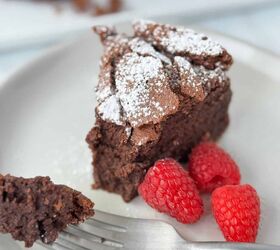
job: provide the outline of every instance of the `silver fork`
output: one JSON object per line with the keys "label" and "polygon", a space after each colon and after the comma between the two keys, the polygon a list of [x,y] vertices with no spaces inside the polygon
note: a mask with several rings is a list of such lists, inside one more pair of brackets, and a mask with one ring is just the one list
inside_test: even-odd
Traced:
{"label": "silver fork", "polygon": [[191,250],[200,250],[205,249],[214,250],[220,250],[224,249],[231,250],[247,250],[251,249],[260,250],[280,250],[280,246],[267,245],[263,244],[232,243],[224,242],[192,242],[184,240],[175,230],[171,225],[160,221],[154,220],[127,218],[95,210],[95,216],[89,219],[85,222],[77,226],[70,225],[66,230],[62,232],[57,240],[51,245],[47,245],[39,242],[37,243],[51,250],[57,249],[58,250],[126,250],[159,249],[178,250],[182,249]]}

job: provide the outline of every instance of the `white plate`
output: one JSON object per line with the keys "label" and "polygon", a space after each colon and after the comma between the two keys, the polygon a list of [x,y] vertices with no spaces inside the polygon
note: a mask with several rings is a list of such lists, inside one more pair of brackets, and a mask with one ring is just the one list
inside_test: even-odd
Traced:
{"label": "white plate", "polygon": [[[199,222],[193,225],[183,225],[168,217],[158,213],[146,205],[139,197],[128,203],[124,203],[119,196],[102,191],[95,191],[91,190],[92,178],[91,155],[84,138],[94,122],[94,108],[95,102],[94,89],[97,79],[99,58],[101,54],[101,47],[97,37],[91,34],[87,34],[77,42],[55,49],[26,67],[15,75],[0,88],[0,172],[29,177],[39,175],[48,175],[57,183],[62,183],[82,191],[86,195],[93,199],[98,209],[126,216],[148,218],[156,218],[169,221],[183,234],[193,240],[223,240],[221,233],[218,229],[207,205],[205,214]],[[230,108],[231,123],[228,129],[220,141],[221,145],[230,152],[241,168],[243,182],[252,184],[258,191],[262,200],[262,218],[258,241],[262,242],[280,244],[280,200],[279,196],[280,186],[280,169],[279,165],[280,139],[279,131],[280,125],[280,117],[279,113],[280,103],[280,87],[279,83],[280,75],[280,58],[265,53],[255,48],[230,38],[210,33],[211,36],[219,40],[234,55],[235,63],[230,73],[232,80],[233,98]],[[11,244],[9,236],[1,237],[1,247],[8,248],[4,240]],[[121,29],[125,31],[129,25],[123,24]]]}

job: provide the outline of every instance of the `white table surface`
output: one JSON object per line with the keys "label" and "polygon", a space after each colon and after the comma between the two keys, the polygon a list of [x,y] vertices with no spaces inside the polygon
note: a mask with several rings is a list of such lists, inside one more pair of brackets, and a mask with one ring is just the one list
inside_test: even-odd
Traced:
{"label": "white table surface", "polygon": [[[202,0],[192,1],[192,11],[197,15],[190,15],[190,11],[186,7],[186,2],[173,0],[174,4],[178,6],[182,6],[181,11],[186,11],[186,17],[189,21],[190,25],[194,25],[218,31],[248,42],[259,47],[280,55],[280,34],[279,30],[280,18],[280,0],[276,1],[272,4],[267,2],[269,4],[256,7],[250,7],[234,10],[228,10],[224,12],[215,12],[212,8],[208,14],[206,8],[210,3],[216,4],[217,8],[222,6],[224,2],[217,0]],[[31,44],[17,48],[10,49],[6,51],[0,51],[0,84],[11,74],[23,65],[37,56],[43,53],[48,48],[55,44],[63,42],[63,38],[58,41],[51,41],[43,43]],[[7,14],[3,9],[4,0],[0,1],[0,43],[12,37],[11,30],[7,31],[11,23],[16,29],[16,22],[8,19]],[[145,15],[145,10],[147,2],[152,2],[147,0],[139,1],[133,0],[126,1],[125,9],[134,10],[136,14],[138,11],[138,16]],[[152,5],[147,11],[150,15],[154,12],[159,14],[158,3],[163,1],[154,0]],[[84,28],[92,21],[86,17],[82,17],[83,22],[85,19]],[[170,12],[175,12],[177,8],[171,7]],[[32,29],[28,24],[28,31],[31,35]],[[164,8],[161,11],[166,14],[169,11]],[[237,5],[238,0],[226,2],[228,3],[232,2]],[[36,30],[39,26],[34,24],[33,29]],[[205,14],[199,15],[200,10]],[[260,0],[254,0],[257,2],[263,2]],[[4,12],[7,16],[2,16]],[[9,8],[13,6],[11,4]],[[4,35],[5,31],[7,35]]]}

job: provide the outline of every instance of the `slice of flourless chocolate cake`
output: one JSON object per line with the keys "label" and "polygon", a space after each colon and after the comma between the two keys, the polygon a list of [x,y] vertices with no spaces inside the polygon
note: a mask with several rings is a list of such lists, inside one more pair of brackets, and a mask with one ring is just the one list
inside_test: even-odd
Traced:
{"label": "slice of flourless chocolate cake", "polygon": [[96,123],[87,136],[87,141],[93,153],[93,159],[95,186],[121,195],[125,201],[129,201],[137,195],[137,187],[142,180],[147,170],[156,160],[166,157],[171,157],[180,160],[186,160],[189,152],[202,138],[207,137],[215,140],[222,134],[228,124],[228,108],[231,98],[230,81],[226,73],[232,63],[232,58],[222,46],[205,35],[186,28],[160,24],[148,21],[135,21],[133,25],[134,35],[117,34],[116,29],[103,26],[94,27],[95,32],[99,35],[104,47],[104,53],[101,62],[98,86],[96,90],[98,104],[96,108]]}

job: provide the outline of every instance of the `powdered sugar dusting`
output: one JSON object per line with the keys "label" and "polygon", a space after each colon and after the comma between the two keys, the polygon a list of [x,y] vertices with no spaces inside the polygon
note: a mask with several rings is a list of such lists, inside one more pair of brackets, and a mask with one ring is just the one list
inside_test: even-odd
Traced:
{"label": "powdered sugar dusting", "polygon": [[106,40],[103,41],[104,49],[104,54],[102,57],[101,64],[101,68],[103,64],[104,65],[108,64],[115,56],[115,55],[124,53],[125,49],[127,49],[129,39],[128,37],[124,35],[116,34],[117,35],[107,37]]}
{"label": "powdered sugar dusting", "polygon": [[139,20],[134,20],[132,24],[133,24],[134,29],[137,29],[138,31],[143,33],[147,31],[149,25],[156,25],[156,23],[154,21],[141,19]]}
{"label": "powdered sugar dusting", "polygon": [[118,125],[122,125],[123,123],[122,119],[121,118],[121,108],[119,102],[119,101],[115,95],[111,95],[102,102],[97,108],[98,112],[104,120],[108,120],[117,124]]}
{"label": "powdered sugar dusting", "polygon": [[192,67],[192,66],[186,59],[182,57],[176,56],[174,59],[174,61],[177,65],[180,73],[185,75],[186,77],[186,81],[183,82],[191,87],[196,88],[200,85],[201,85],[201,81],[197,81],[197,79],[194,79],[197,77],[195,72]]}
{"label": "powdered sugar dusting", "polygon": [[159,59],[164,62],[168,64],[172,64],[171,63],[170,59],[161,53],[157,52],[153,47],[152,45],[139,38],[133,38],[129,43],[129,45],[132,51],[144,56],[147,55],[149,55]]}
{"label": "powdered sugar dusting", "polygon": [[220,67],[217,67],[217,68],[213,70],[209,70],[202,66],[193,66],[193,68],[197,75],[201,80],[203,84],[205,84],[209,83],[209,80],[217,80],[219,84],[223,83],[227,78],[226,72]]}
{"label": "powdered sugar dusting", "polygon": [[150,42],[157,46],[161,46],[168,52],[172,54],[177,53],[188,53],[194,55],[203,55],[216,56],[220,55],[224,51],[221,45],[205,35],[205,34],[196,32],[191,29],[187,29],[181,26],[177,27],[169,25],[163,25],[150,21],[140,20],[133,23],[133,28],[137,35],[142,35]]}
{"label": "powdered sugar dusting", "polygon": [[140,20],[134,24],[135,36],[131,37],[124,35],[117,34],[114,29],[97,29],[105,48],[101,63],[101,70],[98,85],[96,90],[98,103],[97,112],[103,120],[109,121],[119,125],[126,126],[126,133],[129,138],[131,132],[131,128],[139,127],[145,124],[153,123],[157,123],[169,115],[177,111],[179,106],[179,100],[178,93],[171,90],[181,88],[181,93],[197,99],[198,101],[202,101],[206,96],[211,87],[224,82],[227,78],[225,72],[226,68],[226,62],[230,65],[231,61],[228,62],[221,61],[219,55],[214,61],[211,57],[209,63],[208,56],[217,56],[225,51],[220,45],[204,35],[181,27],[175,27],[168,25],[161,25],[153,22]]}
{"label": "powdered sugar dusting", "polygon": [[[165,47],[168,52],[173,53],[177,53],[188,52],[194,55],[200,55],[207,54],[205,55],[215,56],[220,55],[223,51],[222,47],[217,43],[212,40],[201,33],[197,33],[192,30],[188,29],[178,28],[177,31],[168,31],[165,37],[162,38],[161,44]],[[160,33],[160,29],[153,31],[156,33]]]}
{"label": "powdered sugar dusting", "polygon": [[192,66],[191,63],[184,58],[179,56],[175,56],[174,58],[174,62],[181,68],[187,71],[192,70]]}
{"label": "powdered sugar dusting", "polygon": [[149,56],[141,56],[134,52],[131,52],[123,56],[116,68],[115,85],[116,83],[116,94],[120,100],[125,116],[132,126],[138,126],[143,123],[151,122],[155,119],[158,119],[176,109],[176,106],[169,106],[168,104],[169,100],[163,101],[158,99],[158,95],[162,94],[164,91],[168,91],[168,86],[166,76],[164,75],[162,63],[160,59]]}
{"label": "powdered sugar dusting", "polygon": [[102,88],[97,88],[96,93],[98,102],[102,102],[103,101],[112,94],[111,90],[109,86],[105,86]]}
{"label": "powdered sugar dusting", "polygon": [[132,128],[130,127],[126,127],[125,130],[126,134],[128,138],[130,137],[132,132]]}
{"label": "powdered sugar dusting", "polygon": [[175,57],[174,58],[174,63],[177,67],[178,68],[181,80],[181,92],[193,97],[195,97],[200,101],[204,99],[206,95],[203,88],[202,84],[204,84],[204,83],[198,76],[194,70],[192,65],[185,59],[185,58],[177,56]]}
{"label": "powdered sugar dusting", "polygon": [[213,70],[206,69],[205,67],[201,66],[195,66],[193,65],[188,61],[184,58],[179,56],[175,56],[177,57],[174,57],[174,62],[177,66],[179,70],[180,73],[185,75],[187,77],[187,81],[183,83],[185,83],[197,90],[198,90],[199,86],[208,84],[210,80],[216,80],[220,83],[224,82],[227,78],[225,71],[220,67],[218,67]]}
{"label": "powdered sugar dusting", "polygon": [[133,38],[129,43],[129,45],[132,51],[140,54],[141,55],[150,55],[154,53],[155,53],[155,51],[153,47],[148,43],[144,41],[139,38]]}

